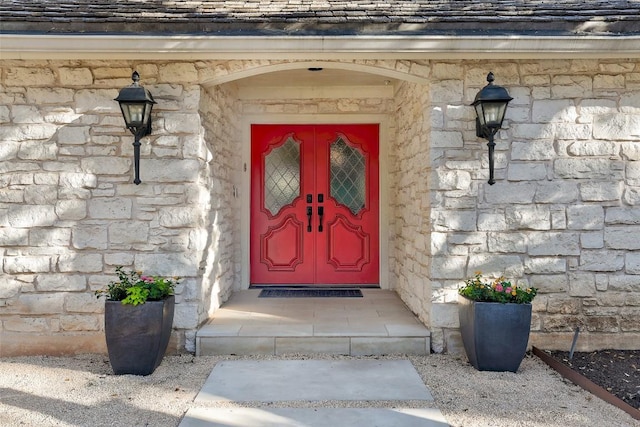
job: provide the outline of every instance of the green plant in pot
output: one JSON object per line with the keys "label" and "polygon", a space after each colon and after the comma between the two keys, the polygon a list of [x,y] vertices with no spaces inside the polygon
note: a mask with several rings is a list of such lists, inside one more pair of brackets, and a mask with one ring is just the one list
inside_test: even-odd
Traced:
{"label": "green plant in pot", "polygon": [[105,334],[110,362],[115,374],[149,375],[159,366],[166,351],[170,339],[175,305],[174,290],[180,279],[146,275],[138,271],[125,271],[122,266],[117,266],[116,271],[118,279],[110,282],[106,288],[95,292],[98,297],[105,297]]}
{"label": "green plant in pot", "polygon": [[537,289],[532,287],[521,288],[502,277],[487,281],[478,270],[473,278],[467,279],[464,286],[459,289],[459,312],[460,328],[465,351],[470,362],[476,369],[484,371],[517,371],[526,353],[531,325],[531,303],[537,293]]}

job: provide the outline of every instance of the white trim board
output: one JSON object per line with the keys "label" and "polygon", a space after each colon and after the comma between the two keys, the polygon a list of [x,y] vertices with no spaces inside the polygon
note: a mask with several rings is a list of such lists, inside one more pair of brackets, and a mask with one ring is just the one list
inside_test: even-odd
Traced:
{"label": "white trim board", "polygon": [[159,36],[113,35],[0,34],[0,58],[5,59],[117,59],[199,60],[208,59],[378,59],[488,59],[579,58],[627,58],[640,57],[640,36],[402,36],[203,36],[187,35]]}

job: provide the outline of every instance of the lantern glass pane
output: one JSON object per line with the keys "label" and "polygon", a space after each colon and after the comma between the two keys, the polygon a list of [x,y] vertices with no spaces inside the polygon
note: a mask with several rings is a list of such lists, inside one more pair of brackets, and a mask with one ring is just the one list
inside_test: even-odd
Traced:
{"label": "lantern glass pane", "polygon": [[121,112],[122,112],[124,120],[125,120],[125,124],[127,127],[131,120],[130,119],[129,109],[127,104],[121,103],[120,104]]}
{"label": "lantern glass pane", "polygon": [[150,103],[146,103],[144,107],[144,118],[143,123],[147,124],[150,123],[150,117],[153,106],[154,105]]}
{"label": "lantern glass pane", "polygon": [[498,128],[501,126],[506,110],[506,102],[483,102],[484,118],[486,126],[493,128]]}
{"label": "lantern glass pane", "polygon": [[129,122],[130,126],[141,126],[143,122],[145,106],[145,104],[129,104],[129,110],[130,120]]}
{"label": "lantern glass pane", "polygon": [[477,103],[476,105],[475,103],[476,114],[481,126],[484,126],[485,122],[485,118],[483,110],[483,104],[481,103]]}

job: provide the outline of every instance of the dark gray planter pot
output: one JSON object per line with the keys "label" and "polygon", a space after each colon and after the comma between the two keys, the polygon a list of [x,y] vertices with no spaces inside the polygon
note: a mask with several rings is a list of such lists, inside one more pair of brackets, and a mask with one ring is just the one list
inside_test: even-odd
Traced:
{"label": "dark gray planter pot", "polygon": [[529,337],[531,321],[531,304],[525,304],[478,302],[459,296],[459,311],[460,329],[465,350],[470,363],[479,371],[505,371],[516,372],[525,356]]}
{"label": "dark gray planter pot", "polygon": [[175,297],[171,296],[163,301],[149,301],[138,306],[124,305],[119,301],[105,301],[105,333],[110,363],[115,374],[149,375],[159,366],[169,343],[172,327],[174,312]]}

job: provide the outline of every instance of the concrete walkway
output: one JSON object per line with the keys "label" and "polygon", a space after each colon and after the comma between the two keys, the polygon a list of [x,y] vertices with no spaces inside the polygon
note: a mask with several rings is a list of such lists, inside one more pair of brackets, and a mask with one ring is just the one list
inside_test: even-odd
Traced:
{"label": "concrete walkway", "polygon": [[367,426],[390,427],[444,427],[449,426],[441,413],[434,405],[432,395],[421,380],[415,369],[408,360],[267,360],[261,361],[225,361],[216,365],[194,402],[194,407],[188,411],[179,427],[338,427]]}

